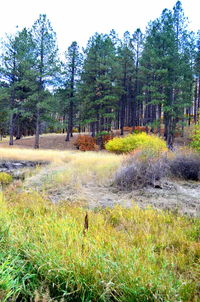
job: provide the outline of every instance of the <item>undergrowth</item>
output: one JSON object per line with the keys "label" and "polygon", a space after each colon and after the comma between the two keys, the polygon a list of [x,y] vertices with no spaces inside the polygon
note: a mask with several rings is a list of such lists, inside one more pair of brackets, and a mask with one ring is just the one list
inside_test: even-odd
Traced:
{"label": "undergrowth", "polygon": [[198,124],[193,130],[193,132],[191,136],[190,137],[192,140],[190,144],[192,148],[193,148],[199,152],[200,152],[200,127]]}
{"label": "undergrowth", "polygon": [[167,150],[166,143],[164,140],[154,135],[149,135],[143,132],[142,133],[134,134],[130,134],[124,137],[117,138],[117,137],[112,139],[108,141],[105,146],[106,150],[117,153],[127,153],[137,149],[143,149],[147,150],[152,151],[153,154],[159,154],[166,151]]}
{"label": "undergrowth", "polygon": [[182,217],[169,213],[150,209],[143,210],[134,205],[129,210],[119,206],[112,209],[102,209],[95,212],[88,210],[88,228],[83,232],[86,209],[72,204],[54,205],[45,200],[38,194],[33,192],[13,194],[0,198],[0,289],[0,301],[52,301],[93,301],[199,301],[199,270],[200,246],[199,242],[200,230],[200,220]]}

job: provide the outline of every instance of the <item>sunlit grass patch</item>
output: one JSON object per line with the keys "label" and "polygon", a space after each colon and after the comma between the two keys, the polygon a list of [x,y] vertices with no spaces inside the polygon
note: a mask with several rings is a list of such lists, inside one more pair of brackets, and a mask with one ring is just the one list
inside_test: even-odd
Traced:
{"label": "sunlit grass patch", "polygon": [[[200,220],[177,216],[170,213],[150,209],[143,210],[133,205],[132,209],[125,209],[119,206],[112,209],[105,209],[94,212],[87,209],[89,220],[89,229],[83,232],[86,209],[76,205],[70,204],[54,205],[45,200],[38,193],[11,194],[6,200],[1,198],[1,210],[0,214],[1,228],[1,243],[0,247],[1,261],[5,265],[1,268],[4,279],[0,281],[0,295],[15,297],[19,296],[28,299],[33,298],[35,292],[43,293],[47,289],[51,297],[58,300],[62,297],[68,301],[197,301],[199,288],[198,282],[200,251],[199,239],[200,227]],[[19,264],[23,267],[22,275],[18,269]],[[8,253],[2,253],[6,249]]]}
{"label": "sunlit grass patch", "polygon": [[71,160],[76,159],[77,161],[81,161],[96,162],[100,160],[104,160],[108,162],[110,160],[119,158],[119,156],[98,152],[89,152],[69,151],[47,150],[39,150],[16,148],[12,149],[4,148],[0,148],[0,160],[25,160],[40,161],[61,162],[67,162]]}
{"label": "sunlit grass patch", "polygon": [[123,158],[124,157],[113,154],[96,152],[73,152],[68,151],[63,156],[61,151],[61,155],[62,161],[58,161],[59,157],[49,165],[43,168],[36,174],[29,178],[25,182],[25,187],[37,187],[47,189],[58,187],[66,186],[77,187],[84,185],[84,184],[95,183],[99,185],[109,185],[117,168],[118,168]]}
{"label": "sunlit grass patch", "polygon": [[38,161],[42,161],[57,162],[66,161],[70,160],[73,156],[73,152],[67,151],[46,150],[41,150],[23,149],[19,149],[15,148],[11,149],[5,148],[0,148],[0,160],[20,160],[25,161],[23,160]]}

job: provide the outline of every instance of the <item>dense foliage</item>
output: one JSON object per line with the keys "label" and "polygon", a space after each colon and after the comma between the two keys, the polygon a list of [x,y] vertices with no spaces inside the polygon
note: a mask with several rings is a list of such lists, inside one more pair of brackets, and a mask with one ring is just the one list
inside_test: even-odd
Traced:
{"label": "dense foliage", "polygon": [[137,149],[145,149],[152,153],[153,154],[160,153],[167,150],[166,146],[166,142],[162,139],[154,135],[149,135],[143,132],[142,133],[136,134],[129,134],[128,136],[121,138],[114,138],[108,142],[105,146],[105,148],[109,151],[115,152],[118,153],[125,153],[130,152]]}
{"label": "dense foliage", "polygon": [[191,147],[200,152],[200,128],[198,125],[198,128],[197,126],[193,132],[192,136],[191,137],[192,140],[190,144],[191,146]]}
{"label": "dense foliage", "polygon": [[97,151],[98,149],[98,147],[96,143],[96,139],[88,135],[79,135],[76,139],[74,143],[74,144],[77,148],[78,149],[82,151]]}
{"label": "dense foliage", "polygon": [[5,185],[11,183],[12,181],[12,176],[8,173],[4,172],[0,172],[0,183],[1,185]]}

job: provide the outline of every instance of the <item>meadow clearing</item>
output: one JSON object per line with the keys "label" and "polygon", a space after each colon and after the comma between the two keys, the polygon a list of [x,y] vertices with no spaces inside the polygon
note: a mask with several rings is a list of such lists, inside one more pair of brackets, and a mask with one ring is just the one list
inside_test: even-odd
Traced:
{"label": "meadow clearing", "polygon": [[[200,253],[200,222],[199,218],[182,215],[177,211],[165,211],[153,208],[147,203],[141,208],[134,201],[133,197],[123,192],[112,191],[113,176],[126,156],[103,152],[64,151],[48,150],[12,149],[2,148],[0,152],[2,160],[30,160],[49,162],[49,164],[35,168],[28,172],[24,181],[16,180],[3,188],[0,199],[1,206],[0,219],[0,264],[0,301],[138,301],[199,301]],[[111,197],[110,204],[98,204],[97,199],[105,198],[105,194]],[[118,196],[118,202],[111,201]],[[91,201],[96,194],[97,198]]]}

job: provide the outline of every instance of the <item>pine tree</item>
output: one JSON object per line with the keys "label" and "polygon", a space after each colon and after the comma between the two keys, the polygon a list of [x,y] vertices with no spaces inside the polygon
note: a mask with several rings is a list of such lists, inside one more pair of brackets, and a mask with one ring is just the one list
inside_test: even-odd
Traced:
{"label": "pine tree", "polygon": [[0,140],[2,140],[4,134],[5,135],[8,131],[9,113],[9,106],[8,97],[9,99],[8,92],[8,84],[4,82],[0,82]]}
{"label": "pine tree", "polygon": [[45,15],[40,15],[38,20],[34,24],[32,28],[32,32],[33,40],[35,44],[35,54],[36,58],[34,67],[37,74],[37,95],[35,96],[36,116],[35,146],[35,148],[39,148],[39,138],[40,130],[41,116],[47,108],[45,104],[46,94],[45,89],[49,88],[53,86],[53,81],[56,77],[58,70],[58,60],[57,53],[58,55],[58,50],[56,42],[56,35],[51,26],[50,22]]}
{"label": "pine tree", "polygon": [[33,73],[32,69],[34,60],[33,55],[33,44],[30,32],[25,28],[21,32],[17,32],[15,36],[8,36],[6,41],[4,41],[3,49],[3,53],[1,63],[1,77],[4,82],[8,84],[7,87],[7,95],[9,103],[9,129],[10,139],[9,144],[13,146],[13,138],[16,131],[16,125],[19,118],[25,116],[27,111],[24,107],[25,107],[24,100],[27,99],[32,89]]}
{"label": "pine tree", "polygon": [[131,120],[130,125],[133,126],[138,126],[143,124],[143,106],[140,95],[142,94],[142,83],[140,67],[140,61],[143,48],[144,37],[140,29],[138,28],[133,34],[131,40],[131,46],[133,50],[134,53],[135,71],[134,89],[133,94],[133,104],[131,114]]}
{"label": "pine tree", "polygon": [[66,60],[65,69],[64,74],[65,72],[65,98],[67,102],[68,108],[68,121],[67,132],[66,141],[69,141],[70,137],[70,135],[72,136],[76,108],[74,107],[77,107],[77,84],[80,78],[81,65],[82,61],[82,57],[80,53],[79,52],[79,48],[77,44],[78,43],[74,41],[70,46],[67,51],[65,55],[66,55]]}
{"label": "pine tree", "polygon": [[199,123],[200,99],[200,31],[198,31],[197,36],[196,48],[195,63],[195,90],[194,107],[194,117],[195,125],[198,121]]}
{"label": "pine tree", "polygon": [[121,135],[123,135],[123,129],[126,123],[131,126],[133,122],[134,106],[134,102],[133,95],[134,91],[135,73],[135,69],[134,54],[132,50],[131,43],[130,32],[125,32],[123,40],[118,48],[118,54],[117,58],[118,64],[118,73],[117,77],[119,90],[120,94],[119,95],[119,111],[120,123]]}
{"label": "pine tree", "polygon": [[83,124],[90,124],[90,129],[93,136],[97,133],[105,130],[109,130],[111,126],[111,121],[114,119],[115,115],[113,108],[115,108],[117,99],[116,95],[114,91],[115,89],[114,74],[113,70],[115,63],[115,49],[112,41],[110,37],[106,35],[95,34],[89,41],[87,47],[85,51],[85,56],[86,56],[83,67],[83,71],[81,77],[80,93],[83,100],[81,107],[81,115]]}
{"label": "pine tree", "polygon": [[144,94],[146,105],[146,121],[151,123],[161,117],[161,111],[164,115],[165,137],[169,148],[173,148],[175,131],[178,123],[184,116],[184,108],[190,107],[192,103],[192,91],[193,87],[192,66],[192,44],[190,40],[186,25],[183,11],[180,2],[178,1],[174,8],[173,12],[165,9],[160,17],[149,25],[143,54],[142,63],[143,74],[145,79]]}

